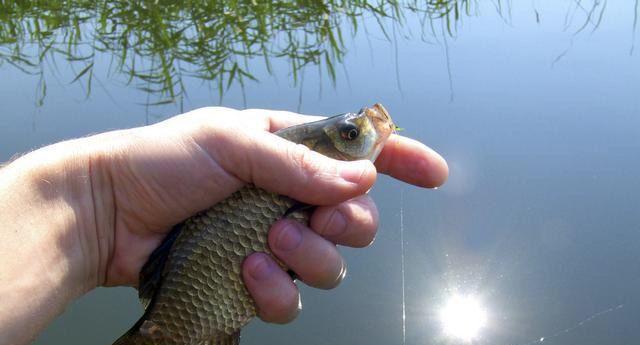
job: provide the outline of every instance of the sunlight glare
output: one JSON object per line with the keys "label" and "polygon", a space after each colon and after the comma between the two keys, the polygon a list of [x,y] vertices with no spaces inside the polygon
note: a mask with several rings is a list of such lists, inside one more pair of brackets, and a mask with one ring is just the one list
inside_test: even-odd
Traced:
{"label": "sunlight glare", "polygon": [[477,297],[470,295],[453,295],[446,303],[440,312],[440,317],[444,332],[447,336],[470,342],[479,336],[479,331],[487,324],[487,314],[485,309],[481,304]]}

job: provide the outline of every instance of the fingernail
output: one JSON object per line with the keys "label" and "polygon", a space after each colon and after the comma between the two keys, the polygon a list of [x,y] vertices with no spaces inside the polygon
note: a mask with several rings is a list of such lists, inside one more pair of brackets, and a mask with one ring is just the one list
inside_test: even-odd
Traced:
{"label": "fingernail", "polygon": [[253,264],[249,271],[252,278],[258,281],[266,280],[270,276],[271,276],[275,269],[275,265],[267,258],[265,254],[254,254],[258,256],[258,259],[254,259]]}
{"label": "fingernail", "polygon": [[347,272],[347,266],[345,262],[343,260],[342,263],[342,267],[340,272],[336,280],[338,284],[343,281],[346,276]]}
{"label": "fingernail", "polygon": [[350,182],[355,183],[359,183],[369,167],[370,163],[366,161],[355,161],[351,162],[343,163],[340,172],[340,176],[344,179]]}
{"label": "fingernail", "polygon": [[299,246],[302,241],[302,234],[298,224],[293,221],[288,222],[278,236],[276,243],[277,248],[283,251],[290,251],[295,249]]}
{"label": "fingernail", "polygon": [[302,309],[301,297],[299,293],[298,295],[298,299],[297,308],[291,311],[288,315],[284,316],[286,317],[276,323],[282,324],[286,324],[291,322],[297,318],[297,317],[300,313]]}
{"label": "fingernail", "polygon": [[340,263],[342,265],[341,266],[338,272],[338,274],[333,282],[330,282],[326,285],[321,287],[321,288],[326,289],[331,289],[335,288],[343,281],[346,276],[347,272],[347,268],[346,263],[342,259]]}
{"label": "fingernail", "polygon": [[331,216],[325,228],[323,235],[333,236],[337,236],[342,235],[346,231],[347,223],[345,218],[343,214],[339,210],[335,210]]}

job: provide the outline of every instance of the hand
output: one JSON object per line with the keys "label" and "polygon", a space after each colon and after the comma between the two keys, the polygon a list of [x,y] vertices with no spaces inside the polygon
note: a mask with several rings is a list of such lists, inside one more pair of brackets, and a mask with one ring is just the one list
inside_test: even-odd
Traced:
{"label": "hand", "polygon": [[[345,162],[333,160],[268,133],[280,128],[315,119],[293,113],[262,110],[237,111],[225,108],[203,108],[150,126],[106,133],[52,145],[30,153],[0,170],[0,223],[4,240],[0,245],[3,261],[0,265],[0,295],[0,334],[8,334],[13,343],[24,343],[34,336],[73,299],[98,286],[137,285],[140,268],[173,225],[222,200],[248,182],[312,205],[320,205],[312,215],[310,228],[285,220],[276,223],[269,233],[269,245],[277,256],[297,273],[303,282],[319,288],[334,288],[344,275],[344,263],[334,244],[361,247],[372,242],[377,226],[377,212],[374,204],[365,193],[375,182],[376,170],[369,161]],[[288,322],[297,314],[299,297],[297,289],[289,277],[266,255],[257,253],[244,260],[243,275],[246,285],[256,302],[260,317],[270,322]],[[420,143],[394,135],[388,141],[376,164],[379,171],[419,186],[434,187],[446,181],[447,169],[444,159]],[[30,333],[20,326],[28,323],[34,326]],[[26,297],[31,303],[23,305]]]}

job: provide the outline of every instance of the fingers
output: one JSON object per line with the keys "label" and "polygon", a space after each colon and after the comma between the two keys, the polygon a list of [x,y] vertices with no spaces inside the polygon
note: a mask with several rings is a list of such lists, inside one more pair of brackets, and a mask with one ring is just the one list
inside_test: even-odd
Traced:
{"label": "fingers", "polygon": [[[269,246],[274,254],[304,282],[313,287],[328,289],[336,287],[343,279],[346,273],[346,266],[334,243],[363,248],[374,240],[378,219],[378,212],[370,196],[362,195],[336,206],[318,207],[312,216],[311,221],[312,230],[295,221],[288,219],[282,220],[273,225],[269,235]],[[244,261],[243,272],[244,281],[258,308],[258,315],[266,322],[285,323],[294,319],[300,310],[299,292],[289,276],[267,254],[255,253]]]}
{"label": "fingers", "polygon": [[299,279],[310,286],[323,289],[330,289],[336,287],[342,280],[346,273],[346,266],[335,245],[295,220],[285,219],[274,224],[269,233],[268,243],[273,253],[298,275]]}
{"label": "fingers", "polygon": [[373,241],[376,234],[378,223],[378,212],[375,204],[369,195],[362,195],[335,206],[317,207],[310,220],[310,225],[313,230],[320,235],[333,243],[353,247],[364,247],[370,245]]}
{"label": "fingers", "polygon": [[267,322],[278,323],[286,323],[292,321],[297,315],[301,307],[299,293],[297,288],[287,273],[286,273],[275,263],[273,259],[266,254],[262,253],[255,253],[246,258],[243,264],[243,278],[246,286],[253,299],[256,304],[258,316],[263,320]]}
{"label": "fingers", "polygon": [[105,166],[111,181],[118,191],[116,195],[119,209],[139,221],[130,227],[148,229],[154,232],[165,231],[172,225],[209,206],[222,200],[246,183],[253,183],[262,188],[292,197],[306,203],[318,205],[335,204],[366,192],[372,185],[376,177],[375,167],[369,161],[343,162],[330,159],[303,146],[294,144],[267,132],[262,128],[253,128],[234,117],[240,112],[222,108],[216,111],[226,113],[215,115],[207,108],[185,114],[151,126],[99,135],[90,139],[101,153],[94,159],[96,167]]}
{"label": "fingers", "polygon": [[396,135],[392,135],[386,143],[382,151],[375,164],[379,172],[390,175],[395,178],[414,185],[429,188],[437,187],[443,184],[446,180],[448,176],[448,167],[446,161],[437,153],[423,144],[412,139]]}
{"label": "fingers", "polygon": [[237,125],[220,126],[212,127],[204,125],[189,134],[193,138],[193,142],[225,171],[242,181],[252,183],[264,189],[291,197],[302,202],[317,205],[336,204],[364,193],[372,186],[376,178],[374,165],[367,161],[346,162],[334,160],[313,151],[302,145],[292,143],[265,131],[248,129]]}
{"label": "fingers", "polygon": [[[448,167],[445,160],[436,152],[419,142],[402,136],[391,135],[375,164],[379,172],[386,174],[403,181],[417,186],[431,188],[440,186],[446,181],[448,174]],[[264,128],[272,132],[287,127],[324,118],[320,116],[310,116],[284,111],[274,111],[258,109],[250,109],[241,112],[246,116],[266,118]]]}

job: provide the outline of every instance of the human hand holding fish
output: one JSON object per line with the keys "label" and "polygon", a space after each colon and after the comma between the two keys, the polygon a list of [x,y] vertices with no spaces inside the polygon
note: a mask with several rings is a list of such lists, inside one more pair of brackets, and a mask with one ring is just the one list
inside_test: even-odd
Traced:
{"label": "human hand holding fish", "polygon": [[[308,226],[286,218],[273,223],[268,236],[268,247],[274,256],[255,252],[244,260],[241,273],[243,281],[255,304],[257,315],[266,321],[282,323],[293,319],[299,310],[299,294],[296,286],[282,267],[290,268],[306,284],[320,288],[332,288],[341,281],[345,265],[334,244],[356,247],[367,246],[373,239],[377,225],[377,213],[374,202],[365,194],[375,182],[376,170],[417,186],[434,187],[443,183],[447,175],[447,165],[439,155],[417,141],[391,134],[374,165],[366,160],[344,161],[328,158],[302,145],[293,143],[271,133],[286,127],[320,119],[293,113],[255,109],[241,111],[225,108],[202,108],[153,125],[101,134],[51,145],[25,155],[0,170],[0,222],[2,229],[0,272],[0,343],[24,344],[30,341],[73,300],[98,286],[138,285],[141,269],[175,224],[213,205],[220,204],[248,184],[316,207],[310,215]],[[153,324],[146,331],[154,332]]]}

